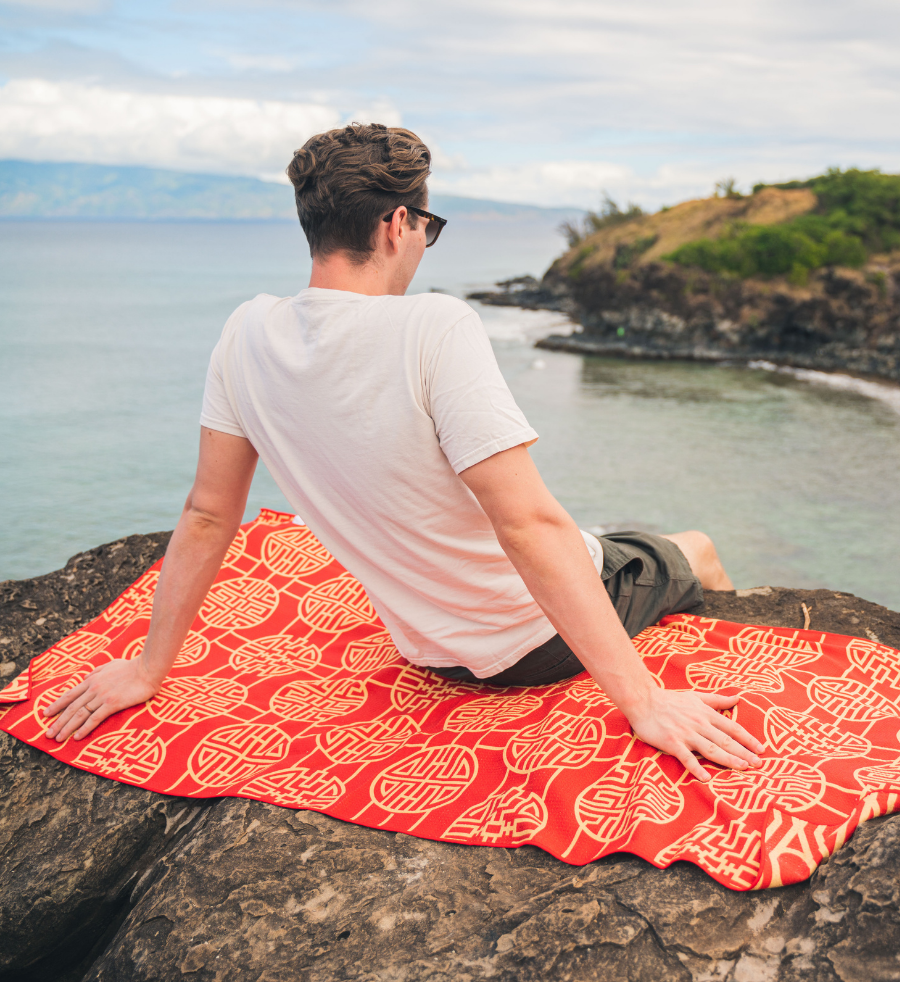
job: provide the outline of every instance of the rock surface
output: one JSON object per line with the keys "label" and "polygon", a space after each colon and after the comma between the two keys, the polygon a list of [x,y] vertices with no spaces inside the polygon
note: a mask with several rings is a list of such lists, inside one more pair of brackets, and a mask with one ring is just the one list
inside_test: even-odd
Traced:
{"label": "rock surface", "polygon": [[[839,982],[900,980],[900,815],[869,822],[806,883],[753,895],[729,892],[689,863],[678,863],[663,871],[622,853],[581,868],[569,866],[534,848],[502,849],[457,846],[352,825],[322,816],[239,799],[198,802],[158,795],[84,774],[0,733],[0,982],[150,980],[423,982],[645,980],[649,982]],[[29,659],[97,614],[163,552],[168,535],[163,533],[122,540],[74,557],[63,570],[33,580],[0,583],[0,648],[6,677],[27,665]],[[900,615],[845,593],[763,588],[708,596],[702,614],[753,623],[819,629],[872,638],[900,648]]]}

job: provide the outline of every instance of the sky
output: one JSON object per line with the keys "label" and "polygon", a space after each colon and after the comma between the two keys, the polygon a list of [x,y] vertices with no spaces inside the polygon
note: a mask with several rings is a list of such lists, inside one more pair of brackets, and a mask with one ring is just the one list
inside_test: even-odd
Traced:
{"label": "sky", "polygon": [[407,126],[433,149],[432,191],[547,205],[597,207],[604,194],[650,208],[712,193],[714,182],[732,177],[744,191],[754,183],[810,176],[834,165],[900,171],[900,2],[896,0],[680,0],[378,0],[152,0],[26,0],[0,3],[0,158],[130,164],[281,179],[292,151],[316,132],[355,120]]}

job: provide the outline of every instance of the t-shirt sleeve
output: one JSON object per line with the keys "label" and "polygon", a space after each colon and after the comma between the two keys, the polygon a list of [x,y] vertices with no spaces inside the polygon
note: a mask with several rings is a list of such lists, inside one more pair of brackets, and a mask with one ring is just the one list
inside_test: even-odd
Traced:
{"label": "t-shirt sleeve", "polygon": [[241,437],[246,437],[229,400],[222,370],[222,341],[220,340],[213,351],[210,359],[204,392],[200,421],[201,425],[214,430]]}
{"label": "t-shirt sleeve", "polygon": [[524,443],[532,443],[539,437],[517,405],[501,373],[486,332],[477,314],[473,310],[455,324],[445,335],[437,347],[426,374],[426,388],[430,413],[441,448],[457,474],[492,455]]}

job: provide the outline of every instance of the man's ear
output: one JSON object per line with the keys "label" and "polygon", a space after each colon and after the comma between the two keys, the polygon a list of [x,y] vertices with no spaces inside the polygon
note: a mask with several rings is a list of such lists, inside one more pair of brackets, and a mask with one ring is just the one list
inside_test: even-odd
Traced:
{"label": "man's ear", "polygon": [[400,206],[393,213],[390,223],[384,223],[387,227],[387,239],[392,252],[398,251],[403,237],[409,231],[408,222],[408,213],[405,206]]}

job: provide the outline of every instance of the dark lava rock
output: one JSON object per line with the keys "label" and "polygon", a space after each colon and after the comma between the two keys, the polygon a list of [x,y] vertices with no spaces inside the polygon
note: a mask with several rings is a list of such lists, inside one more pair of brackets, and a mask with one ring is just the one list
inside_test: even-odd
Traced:
{"label": "dark lava rock", "polygon": [[92,549],[72,557],[63,569],[32,579],[0,582],[0,685],[26,668],[32,658],[94,618],[164,554],[172,532],[159,532],[146,535],[133,535]]}
{"label": "dark lava rock", "polygon": [[[0,982],[61,982],[137,980],[360,982],[498,982],[628,980],[632,982],[846,982],[900,979],[900,814],[868,823],[805,884],[753,894],[729,892],[691,864],[677,863],[663,872],[632,856],[618,854],[584,867],[571,867],[532,847],[499,849],[439,843],[357,826],[316,814],[237,799],[190,801],[146,792],[77,771],[2,734],[0,745]],[[15,668],[99,612],[164,551],[167,534],[124,539],[77,556],[62,570],[30,581],[0,583],[0,636]],[[900,647],[900,614],[844,593],[761,587],[755,590],[709,594],[699,614],[761,624],[811,628],[872,638]]]}
{"label": "dark lava rock", "polygon": [[886,266],[875,261],[861,271],[825,268],[812,274],[806,287],[797,288],[784,281],[739,280],[657,261],[618,268],[614,264],[579,265],[577,250],[572,250],[552,265],[541,281],[525,276],[497,283],[499,290],[469,294],[469,298],[488,304],[564,311],[583,328],[570,336],[553,335],[538,342],[537,347],[610,357],[742,362],[761,360],[805,369],[845,372],[900,382],[900,263]]}

